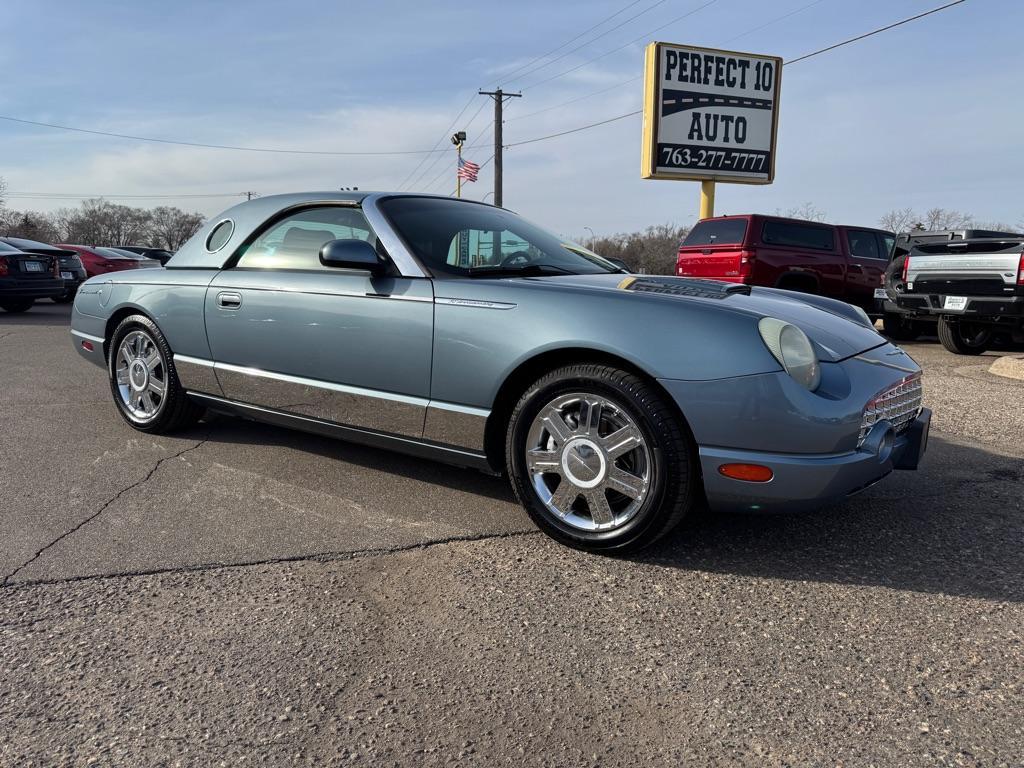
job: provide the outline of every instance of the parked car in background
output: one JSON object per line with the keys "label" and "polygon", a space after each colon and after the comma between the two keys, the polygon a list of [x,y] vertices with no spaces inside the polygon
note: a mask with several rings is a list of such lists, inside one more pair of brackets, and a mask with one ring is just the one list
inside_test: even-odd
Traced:
{"label": "parked car in background", "polygon": [[676,275],[778,288],[830,297],[861,307],[872,317],[883,315],[882,302],[885,297],[882,278],[895,237],[893,233],[872,228],[834,225],[794,219],[753,214],[715,217],[698,221],[678,250]]}
{"label": "parked car in background", "polygon": [[936,319],[939,339],[946,349],[957,354],[976,355],[987,350],[996,332],[1004,329],[1017,341],[1024,341],[1024,235],[957,239],[912,245],[904,260],[900,279],[895,284],[901,289],[895,292],[897,305],[915,318]]}
{"label": "parked car in background", "polygon": [[70,303],[74,298],[79,286],[86,280],[88,276],[83,264],[75,251],[37,241],[14,237],[2,237],[1,241],[25,253],[49,256],[56,258],[59,269],[59,276],[64,282],[64,290],[59,296],[51,297],[55,303]]}
{"label": "parked car in background", "polygon": [[161,265],[165,265],[173,255],[173,253],[164,249],[141,246],[123,246],[115,246],[121,250],[129,251],[146,258],[158,261]]}
{"label": "parked car in background", "polygon": [[898,340],[913,340],[923,333],[935,334],[937,317],[929,314],[912,312],[900,306],[897,300],[899,294],[905,292],[904,271],[905,261],[911,249],[916,245],[945,243],[970,239],[1017,237],[1019,233],[977,229],[962,229],[958,230],[921,230],[901,233],[896,236],[884,278],[884,285],[887,297],[884,301],[885,334],[891,338]]}
{"label": "parked car in background", "polygon": [[761,512],[810,508],[849,496],[899,469],[916,469],[927,444],[930,411],[922,407],[921,370],[907,354],[881,337],[861,309],[828,298],[708,280],[631,275],[594,253],[576,248],[507,210],[472,201],[413,194],[323,192],[262,197],[236,206],[202,227],[165,268],[93,278],[80,291],[72,312],[72,344],[80,354],[106,372],[115,412],[136,430],[160,434],[193,425],[208,409],[508,475],[515,494],[540,528],[559,541],[583,549],[622,552],[649,545],[705,500],[713,509]]}
{"label": "parked car in background", "polygon": [[60,247],[75,251],[79,256],[89,277],[112,272],[137,269],[147,266],[159,266],[159,262],[142,260],[137,254],[116,249],[98,246],[89,246],[73,244],[62,244]]}
{"label": "parked car in background", "polygon": [[66,288],[65,281],[60,276],[60,264],[56,255],[43,255],[23,252],[0,238],[0,310],[11,313],[20,313],[28,310],[37,299],[55,299],[64,295]]}

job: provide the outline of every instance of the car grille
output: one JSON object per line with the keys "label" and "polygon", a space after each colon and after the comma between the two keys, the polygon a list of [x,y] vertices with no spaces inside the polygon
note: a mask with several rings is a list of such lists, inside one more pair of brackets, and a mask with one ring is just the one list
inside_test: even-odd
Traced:
{"label": "car grille", "polygon": [[868,402],[863,413],[858,442],[858,448],[862,445],[873,425],[879,421],[888,420],[898,435],[908,429],[921,410],[923,394],[922,382],[920,373],[915,373],[877,395]]}

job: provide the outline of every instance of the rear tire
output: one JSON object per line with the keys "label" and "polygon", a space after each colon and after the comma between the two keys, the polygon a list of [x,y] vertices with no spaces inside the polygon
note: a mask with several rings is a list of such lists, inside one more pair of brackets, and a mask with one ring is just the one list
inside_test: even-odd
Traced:
{"label": "rear tire", "polygon": [[920,336],[921,330],[916,322],[915,322],[908,316],[900,313],[886,312],[883,316],[883,332],[889,339],[900,341],[911,341],[916,339]]}
{"label": "rear tire", "polygon": [[28,311],[34,305],[34,300],[30,299],[25,300],[15,300],[0,302],[0,309],[6,312],[14,314]]}
{"label": "rear tire", "polygon": [[144,315],[133,315],[124,319],[116,328],[109,347],[108,372],[112,394],[119,413],[131,427],[142,432],[161,434],[172,432],[194,425],[202,416],[205,409],[189,399],[177,376],[173,361],[173,354],[165,338],[154,322]]}
{"label": "rear tire", "polygon": [[980,355],[986,351],[991,342],[993,334],[993,326],[969,322],[951,322],[945,317],[940,317],[938,323],[938,336],[941,343],[947,350],[955,354],[966,355]]}
{"label": "rear tire", "polygon": [[513,490],[537,526],[556,541],[578,549],[618,554],[640,550],[672,530],[697,503],[699,474],[695,446],[687,428],[671,404],[655,386],[631,373],[605,365],[580,364],[563,367],[544,375],[523,394],[511,415],[506,438],[506,464]]}

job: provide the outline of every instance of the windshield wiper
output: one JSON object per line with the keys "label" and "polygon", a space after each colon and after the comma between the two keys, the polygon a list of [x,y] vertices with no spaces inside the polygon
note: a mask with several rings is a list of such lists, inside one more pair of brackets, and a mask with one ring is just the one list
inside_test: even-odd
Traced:
{"label": "windshield wiper", "polygon": [[575,275],[579,273],[566,268],[549,264],[527,264],[529,265],[504,267],[499,266],[489,267],[472,267],[468,269],[466,274],[471,277],[492,277],[525,276],[568,275]]}

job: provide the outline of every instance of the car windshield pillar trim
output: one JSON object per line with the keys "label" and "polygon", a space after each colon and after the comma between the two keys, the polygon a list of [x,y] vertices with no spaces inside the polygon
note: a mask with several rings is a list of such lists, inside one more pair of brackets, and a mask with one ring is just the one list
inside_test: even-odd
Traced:
{"label": "car windshield pillar trim", "polygon": [[378,206],[378,202],[387,195],[379,194],[372,194],[364,198],[361,205],[363,213],[373,230],[403,277],[428,278],[432,276],[419,262],[408,249],[403,241],[393,229],[386,217]]}

